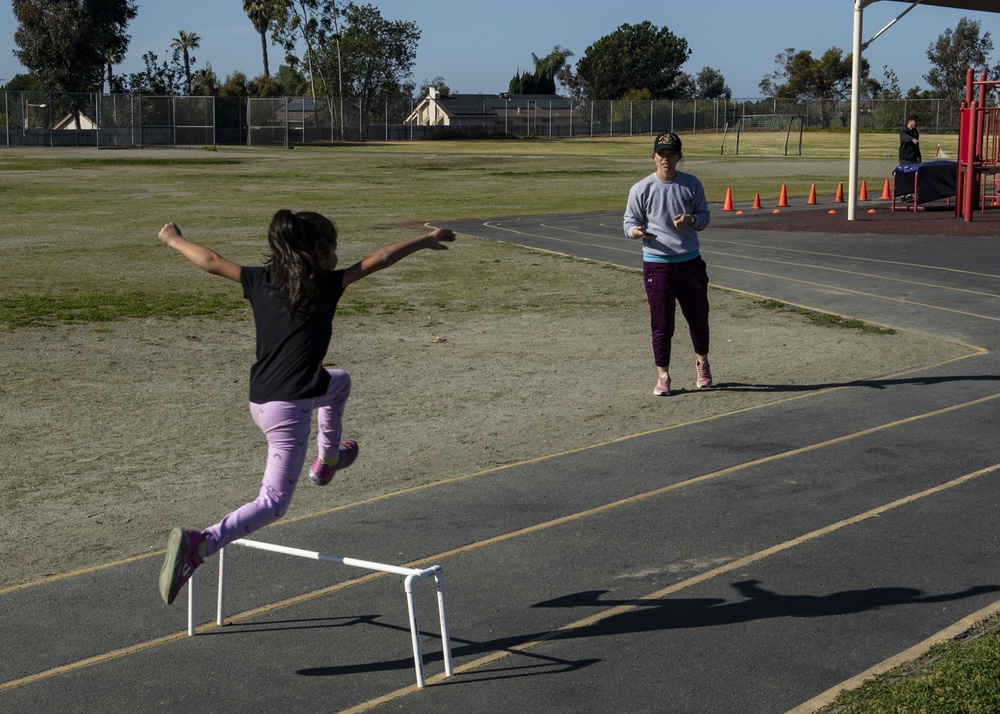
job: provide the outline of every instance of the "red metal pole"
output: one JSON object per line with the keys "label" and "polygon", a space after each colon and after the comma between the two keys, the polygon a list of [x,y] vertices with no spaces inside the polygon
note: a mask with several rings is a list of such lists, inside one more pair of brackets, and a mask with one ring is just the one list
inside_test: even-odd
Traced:
{"label": "red metal pole", "polygon": [[964,187],[962,205],[964,222],[972,222],[974,201],[976,152],[977,142],[982,138],[977,135],[977,128],[980,124],[977,120],[977,114],[979,110],[978,102],[974,100],[973,83],[973,71],[971,67],[967,72],[967,82],[966,95],[969,107],[966,127],[967,137],[964,160],[965,166],[965,174],[962,178]]}

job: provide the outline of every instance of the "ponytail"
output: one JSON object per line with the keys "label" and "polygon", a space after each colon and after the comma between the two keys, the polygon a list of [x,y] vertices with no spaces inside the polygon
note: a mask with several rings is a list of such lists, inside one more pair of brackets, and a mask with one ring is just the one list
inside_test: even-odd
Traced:
{"label": "ponytail", "polygon": [[319,214],[304,212],[296,214],[285,208],[275,213],[268,231],[268,240],[272,255],[265,261],[272,266],[272,275],[277,294],[285,298],[288,309],[295,312],[306,301],[318,296],[317,281],[325,261],[331,250],[336,250],[337,231],[329,220]]}

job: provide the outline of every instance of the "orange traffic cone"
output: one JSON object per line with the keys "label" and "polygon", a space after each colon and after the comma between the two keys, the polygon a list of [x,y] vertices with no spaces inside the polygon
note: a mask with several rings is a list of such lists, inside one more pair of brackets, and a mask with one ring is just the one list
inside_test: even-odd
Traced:
{"label": "orange traffic cone", "polygon": [[866,181],[863,180],[861,186],[859,197],[858,201],[867,201],[869,200],[867,192]]}
{"label": "orange traffic cone", "polygon": [[787,190],[785,184],[782,184],[781,190],[778,203],[778,207],[788,207]]}
{"label": "orange traffic cone", "polygon": [[884,184],[884,188],[880,200],[891,200],[890,186],[888,178],[886,179]]}
{"label": "orange traffic cone", "polygon": [[731,188],[727,188],[726,193],[724,205],[722,209],[724,211],[733,211],[733,200],[732,195]]}
{"label": "orange traffic cone", "polygon": [[812,184],[807,202],[808,205],[817,205],[816,188],[815,184]]}
{"label": "orange traffic cone", "polygon": [[843,189],[843,184],[841,181],[838,185],[838,187],[834,201],[838,203],[844,202]]}
{"label": "orange traffic cone", "polygon": [[754,201],[752,207],[754,209],[761,209],[761,205],[760,194],[756,192]]}

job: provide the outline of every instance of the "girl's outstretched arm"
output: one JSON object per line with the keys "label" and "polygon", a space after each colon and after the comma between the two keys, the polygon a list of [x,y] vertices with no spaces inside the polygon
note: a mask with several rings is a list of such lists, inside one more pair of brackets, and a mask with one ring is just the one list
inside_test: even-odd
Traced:
{"label": "girl's outstretched arm", "polygon": [[356,263],[346,270],[343,281],[344,288],[370,274],[388,267],[402,259],[422,249],[441,250],[447,250],[447,246],[441,242],[453,242],[456,237],[452,230],[444,228],[438,229],[426,235],[382,247],[370,256]]}
{"label": "girl's outstretched arm", "polygon": [[224,258],[214,251],[191,242],[183,237],[179,228],[171,221],[163,226],[158,235],[160,240],[183,255],[193,264],[211,274],[221,276],[240,283],[242,266]]}

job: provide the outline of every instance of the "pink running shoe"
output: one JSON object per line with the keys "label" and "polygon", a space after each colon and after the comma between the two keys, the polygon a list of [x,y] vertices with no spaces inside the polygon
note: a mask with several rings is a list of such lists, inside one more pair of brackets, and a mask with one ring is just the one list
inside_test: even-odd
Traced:
{"label": "pink running shoe", "polygon": [[653,391],[654,396],[670,396],[670,388],[671,382],[669,374],[664,373],[659,377],[656,385]]}
{"label": "pink running shoe", "polygon": [[321,458],[317,457],[313,463],[310,472],[310,479],[317,485],[324,486],[330,483],[337,471],[348,468],[354,462],[358,455],[359,449],[357,442],[352,440],[342,440],[339,445],[339,462],[334,466],[327,465]]}
{"label": "pink running shoe", "polygon": [[165,560],[160,572],[159,585],[160,594],[166,604],[172,604],[179,592],[192,576],[195,569],[204,562],[204,551],[203,544],[206,537],[199,531],[176,528],[171,531],[168,541]]}
{"label": "pink running shoe", "polygon": [[697,388],[707,388],[713,386],[713,380],[709,363],[707,360],[703,362],[696,360],[697,384]]}

